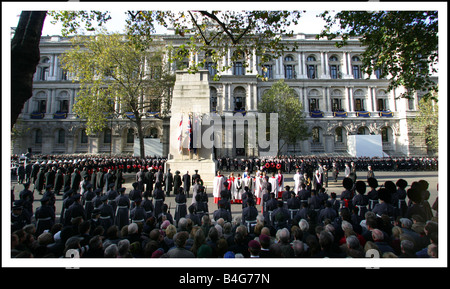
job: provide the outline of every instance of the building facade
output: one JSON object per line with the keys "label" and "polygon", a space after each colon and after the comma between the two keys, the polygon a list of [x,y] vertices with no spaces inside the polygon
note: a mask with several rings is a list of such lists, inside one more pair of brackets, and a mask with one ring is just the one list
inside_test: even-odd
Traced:
{"label": "building facade", "polygon": [[[364,134],[382,135],[383,151],[390,156],[422,156],[428,154],[424,138],[414,128],[409,121],[417,115],[419,95],[413,99],[398,98],[404,89],[387,90],[389,80],[380,78],[376,70],[372,75],[363,75],[361,57],[363,49],[357,39],[349,40],[349,44],[341,48],[337,48],[334,41],[316,39],[314,35],[298,34],[282,41],[296,43],[298,48],[263,64],[264,70],[258,64],[259,58],[255,55],[246,55],[242,60],[231,63],[230,57],[235,51],[230,50],[219,65],[231,65],[230,69],[222,73],[219,81],[210,80],[211,109],[223,117],[237,113],[257,114],[258,102],[263,94],[275,82],[282,79],[293,89],[303,105],[307,124],[311,133],[311,138],[285,147],[282,153],[288,155],[336,154],[346,155],[347,151],[347,139],[349,135]],[[84,122],[73,113],[72,107],[76,100],[79,87],[61,67],[59,56],[71,47],[69,39],[56,36],[41,37],[41,58],[34,77],[33,96],[25,104],[17,127],[20,134],[13,141],[12,154],[25,153],[29,147],[35,153],[50,154],[71,153],[90,154],[133,154],[137,130],[128,119],[112,119],[105,130],[95,135],[86,135]],[[157,118],[150,114],[143,120],[144,136],[160,142],[163,156],[167,156],[169,140],[169,118]],[[248,157],[263,154],[258,148],[233,147],[215,149],[215,156]],[[183,63],[166,63],[173,72],[192,62],[203,61],[202,55],[192,55]],[[185,39],[174,35],[160,35],[158,39],[174,46],[183,44]],[[216,72],[210,62],[206,61],[206,67],[212,75]],[[236,129],[234,134],[246,134],[243,130]],[[257,74],[263,75],[266,79],[256,78]],[[223,143],[227,141],[228,135],[223,135]],[[145,155],[154,155],[147,151]]]}

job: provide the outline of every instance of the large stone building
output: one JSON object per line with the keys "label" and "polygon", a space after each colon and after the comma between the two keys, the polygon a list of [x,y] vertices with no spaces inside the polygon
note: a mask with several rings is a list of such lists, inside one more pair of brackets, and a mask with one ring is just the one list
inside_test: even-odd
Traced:
{"label": "large stone building", "polygon": [[[266,71],[262,72],[258,64],[259,59],[254,55],[246,56],[248,67],[244,65],[243,60],[230,63],[230,55],[235,52],[231,50],[219,65],[232,64],[232,68],[222,73],[219,81],[209,80],[211,103],[211,109],[223,117],[241,111],[251,114],[257,112],[257,104],[265,90],[269,89],[273,83],[281,79],[294,89],[304,107],[307,124],[312,135],[308,140],[300,141],[294,145],[285,146],[283,153],[294,155],[307,155],[319,153],[332,153],[343,154],[347,153],[347,139],[349,135],[364,134],[381,135],[383,151],[390,156],[414,156],[427,154],[427,148],[424,140],[408,121],[416,116],[420,95],[412,100],[397,97],[404,91],[401,89],[387,90],[388,80],[379,78],[377,72],[370,76],[362,74],[361,65],[361,54],[364,50],[357,39],[350,40],[348,45],[341,48],[336,48],[333,41],[316,39],[314,35],[299,34],[282,40],[298,44],[298,48],[293,52],[287,52],[282,56],[264,64]],[[12,153],[24,153],[30,147],[34,153],[52,154],[67,153],[79,153],[132,154],[137,130],[128,119],[113,119],[104,131],[95,135],[86,135],[83,120],[77,118],[72,111],[79,87],[60,67],[59,56],[71,47],[69,39],[56,36],[41,37],[40,51],[41,57],[34,79],[32,98],[26,102],[18,124],[19,136],[13,140]],[[145,137],[152,139],[161,146],[161,154],[167,157],[169,138],[169,119],[162,119],[149,115],[143,122]],[[216,156],[252,156],[260,153],[257,148],[233,148],[215,149]],[[185,40],[176,35],[160,35],[159,39],[175,46],[182,44]],[[202,61],[202,56],[192,55],[188,61]],[[268,81],[262,81],[256,77],[257,73],[266,75]],[[180,64],[167,64],[174,73]],[[213,68],[207,63],[207,68],[214,74]],[[146,151],[146,155],[152,155],[156,152]]]}

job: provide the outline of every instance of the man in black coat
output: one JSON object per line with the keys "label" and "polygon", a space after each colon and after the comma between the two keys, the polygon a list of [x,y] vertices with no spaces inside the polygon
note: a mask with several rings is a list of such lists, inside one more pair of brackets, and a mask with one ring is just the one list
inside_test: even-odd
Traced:
{"label": "man in black coat", "polygon": [[72,220],[78,217],[82,217],[84,221],[85,219],[86,221],[86,214],[84,209],[82,205],[81,204],[81,194],[76,194],[72,197],[74,201],[73,202],[67,210],[65,218],[65,224],[63,225],[67,226],[72,224]]}
{"label": "man in black coat", "polygon": [[164,175],[163,182],[165,189],[166,194],[169,198],[171,192],[173,188],[173,183],[174,179],[173,174],[172,174],[170,169],[167,170],[169,171],[165,174]]}
{"label": "man in black coat", "polygon": [[182,180],[180,174],[181,173],[177,170],[175,173],[175,175],[173,177],[173,186],[174,194],[177,195],[182,184]]}
{"label": "man in black coat", "polygon": [[71,179],[71,189],[76,193],[79,189],[81,180],[81,176],[78,169],[76,168],[72,174]]}
{"label": "man in black coat", "polygon": [[64,183],[64,176],[60,169],[58,169],[55,175],[54,186],[54,191],[55,195],[60,195],[60,192],[63,187]]}
{"label": "man in black coat", "polygon": [[182,178],[183,184],[183,188],[187,198],[189,198],[189,193],[191,185],[191,176],[190,176],[188,171],[184,174]]}

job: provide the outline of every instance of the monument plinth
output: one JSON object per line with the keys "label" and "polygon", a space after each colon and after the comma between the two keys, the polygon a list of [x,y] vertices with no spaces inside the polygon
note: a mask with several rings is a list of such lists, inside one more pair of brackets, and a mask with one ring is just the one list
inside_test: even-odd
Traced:
{"label": "monument plinth", "polygon": [[[211,126],[206,125],[202,125],[201,120],[204,116],[210,114],[210,91],[208,77],[209,75],[207,70],[202,70],[196,73],[191,74],[186,71],[176,71],[176,79],[173,91],[171,108],[170,131],[169,152],[168,159],[165,170],[171,169],[172,174],[178,169],[183,176],[188,170],[191,175],[197,170],[206,185],[211,185],[215,175],[216,165],[213,154],[213,149],[203,146],[201,142],[201,137],[204,131]],[[194,135],[199,137],[194,142]]]}

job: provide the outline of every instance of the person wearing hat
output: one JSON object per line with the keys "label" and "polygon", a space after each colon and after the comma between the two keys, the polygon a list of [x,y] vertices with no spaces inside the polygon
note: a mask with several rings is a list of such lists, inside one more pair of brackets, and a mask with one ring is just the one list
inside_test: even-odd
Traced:
{"label": "person wearing hat", "polygon": [[199,175],[198,173],[198,169],[194,170],[195,173],[192,175],[191,184],[195,184],[195,182],[197,179],[201,179],[200,173]]}
{"label": "person wearing hat", "polygon": [[132,222],[135,223],[139,223],[144,224],[148,217],[147,218],[147,213],[145,208],[143,207],[142,203],[142,199],[141,197],[137,197],[139,198],[135,199],[135,207],[131,210],[130,217]]}
{"label": "person wearing hat", "polygon": [[81,194],[77,193],[71,197],[73,200],[72,204],[69,207],[66,212],[64,225],[67,226],[72,224],[73,219],[80,217],[82,217],[84,221],[85,219],[86,221],[86,213],[82,205],[81,204]]}
{"label": "person wearing hat", "polygon": [[40,167],[40,168],[36,176],[35,180],[34,187],[39,194],[40,195],[42,195],[42,190],[44,189],[45,175],[44,167]]}
{"label": "person wearing hat", "polygon": [[11,232],[22,229],[24,226],[31,223],[31,215],[28,215],[28,212],[23,209],[23,205],[24,201],[20,200],[16,200],[13,204],[11,214]]}
{"label": "person wearing hat", "polygon": [[129,208],[133,209],[135,206],[135,199],[142,199],[142,192],[139,188],[139,183],[137,182],[133,182],[135,183],[132,183],[133,188],[129,193],[129,199],[131,202],[131,207]]}
{"label": "person wearing hat", "polygon": [[248,229],[249,232],[253,231],[251,230],[256,224],[256,220],[258,215],[258,211],[255,206],[255,202],[253,198],[248,198],[247,201],[247,207],[243,209],[242,214],[242,223],[246,225]]}
{"label": "person wearing hat", "polygon": [[182,187],[179,187],[178,190],[179,190],[175,197],[176,206],[175,213],[175,220],[177,224],[180,219],[185,217],[187,214],[187,203],[186,205],[187,200],[186,196]]}
{"label": "person wearing hat", "polygon": [[351,206],[351,201],[353,198],[354,193],[353,192],[353,183],[354,183],[352,179],[348,177],[345,177],[342,182],[343,186],[345,189],[341,194],[341,199],[342,207],[349,208],[350,204]]}
{"label": "person wearing hat", "polygon": [[49,205],[50,199],[49,195],[44,195],[40,201],[41,202],[41,206],[37,208],[35,213],[36,227],[36,235],[40,234],[46,230],[50,230],[53,225],[54,225],[55,221],[55,212],[52,206]]}
{"label": "person wearing hat", "polygon": [[33,208],[34,196],[32,191],[30,190],[29,189],[30,183],[28,182],[24,183],[23,184],[24,188],[19,194],[19,199],[22,200],[23,209],[31,216],[33,213]]}
{"label": "person wearing hat", "polygon": [[[167,173],[165,175],[164,173],[163,183],[165,188],[165,192],[168,197],[169,197],[172,190],[173,190],[174,182],[174,178],[172,172],[171,174],[171,169],[168,169]],[[180,184],[181,186],[181,182],[180,180]]]}
{"label": "person wearing hat", "polygon": [[86,187],[86,190],[83,196],[82,197],[82,203],[84,207],[86,214],[86,218],[89,219],[91,218],[91,214],[93,209],[94,209],[94,205],[93,200],[96,196],[96,194],[93,190],[93,186],[92,184],[88,184]]}
{"label": "person wearing hat", "polygon": [[398,211],[397,215],[402,216],[404,216],[406,212],[407,208],[406,202],[405,200],[407,195],[406,190],[407,185],[408,185],[407,181],[403,179],[399,179],[396,183],[397,190],[396,191],[392,197],[392,203],[394,207]]}
{"label": "person wearing hat", "polygon": [[378,195],[379,203],[375,205],[375,206],[372,211],[372,212],[376,214],[376,216],[380,217],[384,214],[385,214],[391,217],[394,216],[394,207],[388,202],[391,198],[390,193],[386,188],[380,188],[378,191]]}
{"label": "person wearing hat", "polygon": [[104,173],[103,169],[100,167],[98,167],[98,171],[96,177],[96,187],[97,189],[101,189],[102,194],[104,189],[105,184],[105,180]]}
{"label": "person wearing hat", "polygon": [[261,250],[261,246],[259,242],[255,240],[250,240],[248,244],[248,250],[250,254],[250,258],[259,258],[260,256],[259,257]]}
{"label": "person wearing hat", "polygon": [[358,216],[363,217],[367,211],[367,206],[369,202],[369,198],[365,195],[366,190],[366,186],[365,182],[361,181],[357,181],[355,185],[355,189],[358,194],[352,199],[352,203],[353,207],[357,207],[358,209]]}
{"label": "person wearing hat", "polygon": [[231,222],[232,220],[232,216],[231,211],[224,209],[222,203],[219,203],[219,207],[213,214],[213,218],[216,222],[217,221],[221,218],[222,218],[227,222]]}
{"label": "person wearing hat", "polygon": [[151,193],[144,193],[144,199],[141,205],[145,212],[145,217],[144,219],[146,220],[151,217],[153,216],[154,208],[154,207],[152,199],[149,198]]}
{"label": "person wearing hat", "polygon": [[77,193],[79,189],[81,180],[81,176],[79,172],[78,168],[75,168],[73,173],[71,175],[71,187],[74,192]]}
{"label": "person wearing hat", "polygon": [[371,189],[368,193],[367,195],[369,199],[369,210],[371,211],[378,202],[378,191],[375,189],[378,188],[378,181],[374,178],[368,178],[368,184]]}
{"label": "person wearing hat", "polygon": [[123,226],[130,224],[129,223],[129,219],[130,201],[129,197],[125,195],[125,190],[127,190],[123,187],[118,189],[119,194],[120,195],[116,197],[115,202],[117,205],[115,213],[115,226],[116,224],[120,230]]}
{"label": "person wearing hat", "polygon": [[55,180],[56,171],[56,167],[54,166],[50,166],[52,167],[48,167],[47,171],[44,175],[45,179],[45,183],[47,186],[49,185],[53,186],[51,187],[53,188]]}
{"label": "person wearing hat", "polygon": [[63,187],[64,183],[64,176],[60,168],[56,172],[54,179],[54,191],[55,195],[60,195],[60,192]]}
{"label": "person wearing hat", "polygon": [[115,189],[115,184],[113,183],[109,183],[109,189],[106,194],[106,195],[108,199],[108,204],[112,206],[114,212],[116,211],[117,205],[116,201],[115,201],[119,194],[118,193]]}
{"label": "person wearing hat", "polygon": [[92,231],[94,231],[95,228],[100,225],[100,214],[101,212],[99,208],[94,208],[91,213],[91,215],[89,219],[88,220],[90,224],[91,230]]}
{"label": "person wearing hat", "polygon": [[114,221],[114,212],[113,207],[109,204],[108,203],[108,196],[104,194],[101,198],[102,204],[99,208],[100,212],[100,225],[104,228],[105,232],[109,227],[113,225]]}
{"label": "person wearing hat", "polygon": [[[189,171],[187,171],[182,177],[183,189],[186,195],[186,198],[189,198],[189,193],[191,186],[191,176],[189,175]],[[192,183],[193,185],[193,182]]]}
{"label": "person wearing hat", "polygon": [[109,190],[111,184],[114,184],[115,177],[111,169],[108,169],[106,174],[104,176],[104,181],[106,190]]}
{"label": "person wearing hat", "polygon": [[54,211],[56,211],[56,207],[55,205],[56,199],[55,195],[52,190],[53,186],[53,184],[50,184],[46,186],[46,189],[43,195],[44,196],[48,196],[49,200],[49,205],[52,206]]}
{"label": "person wearing hat", "polygon": [[145,175],[144,168],[145,167],[141,166],[136,174],[136,177],[137,189],[141,191],[144,191]]}
{"label": "person wearing hat", "polygon": [[156,182],[155,184],[155,188],[153,192],[153,197],[155,202],[154,207],[154,216],[157,218],[162,211],[162,205],[163,205],[165,200],[165,196],[164,192],[161,187],[162,185],[162,183],[160,182]]}

